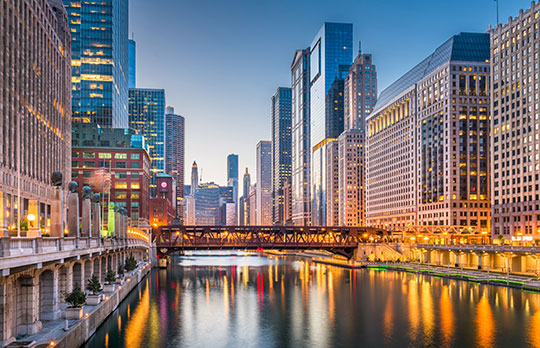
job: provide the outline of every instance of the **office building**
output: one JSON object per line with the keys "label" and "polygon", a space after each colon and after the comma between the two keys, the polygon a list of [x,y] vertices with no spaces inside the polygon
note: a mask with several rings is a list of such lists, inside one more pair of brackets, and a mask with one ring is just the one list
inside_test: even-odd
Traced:
{"label": "office building", "polygon": [[[531,7],[514,18],[510,18],[506,24],[497,26],[491,30],[491,112],[491,170],[492,238],[500,236],[515,243],[528,243],[540,239],[540,191],[539,187],[540,163],[540,154],[538,96],[538,28],[540,24],[540,4],[532,2]],[[475,73],[461,70],[457,74],[464,77],[465,92],[470,91],[470,76]],[[475,146],[486,146],[482,143]]]}
{"label": "office building", "polygon": [[489,34],[462,33],[452,37],[421,62],[382,92],[373,111],[367,118],[367,152],[366,157],[367,209],[366,216],[368,225],[402,231],[418,225],[433,231],[440,231],[445,228],[451,231],[480,233],[489,231],[490,209],[488,158],[489,128],[489,75],[490,41]]}
{"label": "office building", "polygon": [[172,224],[174,219],[176,216],[176,184],[172,176],[165,174],[161,174],[156,177],[157,185],[156,196],[149,200],[150,212],[150,224],[155,228],[161,226],[168,226]]}
{"label": "office building", "polygon": [[64,5],[67,11],[71,36],[72,94],[72,116],[73,122],[96,123],[103,127],[129,128],[128,109],[128,0],[104,0],[97,2],[74,0],[63,0]]}
{"label": "office building", "polygon": [[101,128],[98,124],[73,123],[71,164],[72,168],[71,178],[78,183],[78,189],[80,193],[85,185],[91,187],[93,192],[101,194],[101,201],[105,202],[102,213],[103,226],[108,226],[108,214],[109,208],[122,207],[126,209],[133,225],[138,226],[149,224],[149,204],[148,206],[151,161],[142,136],[129,129],[109,128]]}
{"label": "office building", "polygon": [[310,176],[311,167],[310,124],[310,52],[308,47],[307,49],[296,50],[291,67],[291,124],[292,130],[291,153],[291,218],[294,225],[305,226],[310,225],[311,221]]}
{"label": "office building", "polygon": [[165,146],[165,172],[174,178],[176,185],[176,199],[177,217],[181,219],[183,218],[182,211],[182,201],[184,197],[184,184],[185,162],[185,154],[184,150],[185,142],[185,121],[183,116],[174,113],[174,108],[170,106],[166,107],[165,124],[165,137],[166,141]]}
{"label": "office building", "polygon": [[258,210],[257,203],[257,183],[254,183],[250,188],[250,192],[248,198],[248,209],[249,221],[248,225],[253,226],[255,226],[260,225],[259,220]]}
{"label": "office building", "polygon": [[338,226],[339,218],[339,149],[338,142],[334,140],[327,143],[326,148],[327,153],[326,154],[327,162],[326,173],[325,177],[327,182],[326,183],[327,194],[326,197],[326,226]]}
{"label": "office building", "polygon": [[201,183],[196,190],[194,195],[195,201],[195,220],[197,226],[215,226],[220,224],[220,187],[211,181],[210,183]]}
{"label": "office building", "polygon": [[239,225],[249,225],[249,203],[248,199],[250,190],[251,182],[250,175],[246,167],[243,179],[243,190],[242,195],[239,200]]}
{"label": "office building", "polygon": [[[238,155],[234,154],[229,154],[227,157],[227,185],[233,188],[233,194],[232,201],[236,206],[238,203],[238,184],[239,186],[238,180],[239,176],[238,163]],[[239,222],[237,222],[232,225],[235,225]],[[227,209],[231,209],[230,207]]]}
{"label": "office building", "polygon": [[292,150],[291,137],[291,88],[279,87],[271,100],[272,106],[272,198],[273,224],[278,225],[286,224],[285,215],[291,216],[290,212],[284,212],[285,206],[284,187],[291,177],[291,154]]}
{"label": "office building", "polygon": [[133,39],[129,39],[128,44],[128,88],[136,88],[136,43]]}
{"label": "office building", "polygon": [[165,93],[163,89],[147,89],[138,88],[134,89],[129,89],[129,128],[133,129],[139,134],[143,135],[147,145],[152,162],[152,166],[151,170],[152,176],[151,187],[153,196],[155,194],[156,182],[156,175],[165,173]]}
{"label": "office building", "polygon": [[338,226],[365,226],[365,195],[364,144],[365,142],[363,130],[353,128],[344,131],[339,137],[337,143],[339,148],[338,161],[338,198],[339,202],[338,221]]}
{"label": "office building", "polygon": [[[0,18],[0,31],[2,38],[0,53],[0,236],[16,235],[21,232],[17,226],[31,214],[35,219],[37,225],[46,227],[42,232],[46,233],[50,224],[51,196],[53,189],[51,185],[51,174],[57,170],[63,173],[63,188],[68,183],[71,175],[70,156],[71,128],[71,93],[70,40],[67,15],[61,3],[57,1],[17,1],[9,0],[1,5],[3,9]],[[32,52],[30,59],[28,52]]]}
{"label": "office building", "polygon": [[256,225],[263,226],[272,225],[272,145],[271,141],[259,141],[256,148],[257,183],[256,188]]}
{"label": "office building", "polygon": [[[352,62],[352,24],[336,23],[324,23],[322,27],[310,46],[310,78],[311,82],[310,93],[310,145],[312,149],[311,164],[311,225],[326,225],[326,211],[327,193],[326,182],[327,155],[326,144],[337,139],[343,128],[343,114],[339,115],[330,104],[332,97],[339,96],[339,82],[334,85],[334,81],[344,79],[345,74]],[[328,94],[332,88],[332,95]]]}
{"label": "office building", "polygon": [[197,189],[199,185],[198,168],[197,163],[194,161],[192,165],[191,176],[191,182],[190,189],[191,187],[190,194],[192,196],[194,196]]}

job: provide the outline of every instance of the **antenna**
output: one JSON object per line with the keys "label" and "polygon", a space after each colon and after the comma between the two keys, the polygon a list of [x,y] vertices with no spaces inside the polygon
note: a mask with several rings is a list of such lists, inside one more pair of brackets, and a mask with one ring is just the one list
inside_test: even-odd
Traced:
{"label": "antenna", "polygon": [[496,25],[500,24],[499,23],[499,2],[498,0],[494,0],[496,3]]}

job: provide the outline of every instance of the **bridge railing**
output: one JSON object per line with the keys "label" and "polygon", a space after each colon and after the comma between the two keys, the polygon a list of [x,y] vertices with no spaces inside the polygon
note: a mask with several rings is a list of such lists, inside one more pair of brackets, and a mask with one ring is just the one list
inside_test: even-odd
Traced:
{"label": "bridge railing", "polygon": [[540,247],[522,246],[503,245],[481,244],[459,244],[455,245],[451,244],[446,245],[444,244],[423,244],[420,243],[416,244],[411,244],[412,247],[426,249],[456,250],[476,251],[497,252],[508,252],[531,253],[540,253]]}

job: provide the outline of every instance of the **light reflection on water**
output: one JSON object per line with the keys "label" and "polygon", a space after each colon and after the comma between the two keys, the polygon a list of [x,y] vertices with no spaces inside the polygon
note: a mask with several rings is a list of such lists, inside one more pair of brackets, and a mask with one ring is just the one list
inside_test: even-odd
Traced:
{"label": "light reflection on water", "polygon": [[361,270],[353,271],[292,259],[227,253],[228,256],[196,255],[175,259],[168,270],[155,270],[140,284],[108,319],[86,346],[90,348],[99,347],[159,348],[176,347],[393,347],[515,347],[528,346],[540,348],[540,294],[528,293],[517,290],[392,271]]}

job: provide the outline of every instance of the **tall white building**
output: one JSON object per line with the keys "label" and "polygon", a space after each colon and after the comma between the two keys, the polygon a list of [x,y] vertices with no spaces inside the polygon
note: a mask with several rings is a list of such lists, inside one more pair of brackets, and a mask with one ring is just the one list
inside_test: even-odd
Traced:
{"label": "tall white building", "polygon": [[491,125],[492,132],[490,153],[492,177],[491,185],[492,219],[492,234],[494,238],[499,235],[516,242],[527,242],[540,239],[540,147],[539,130],[540,124],[539,113],[539,50],[538,31],[540,23],[540,3],[532,1],[531,8],[526,11],[520,11],[519,16],[509,19],[508,23],[496,26],[491,32],[491,106],[492,110]]}
{"label": "tall white building", "polygon": [[364,153],[364,132],[358,129],[350,129],[343,132],[339,137],[337,142],[339,147],[338,170],[338,198],[339,202],[338,223],[339,226],[365,226],[365,210]]}
{"label": "tall white building", "polygon": [[367,119],[367,224],[393,230],[406,230],[415,225],[422,225],[435,232],[449,229],[459,233],[467,232],[480,233],[489,231],[490,209],[488,174],[489,112],[489,67],[490,49],[489,34],[462,33],[452,37],[425,59],[382,92],[373,111]]}

